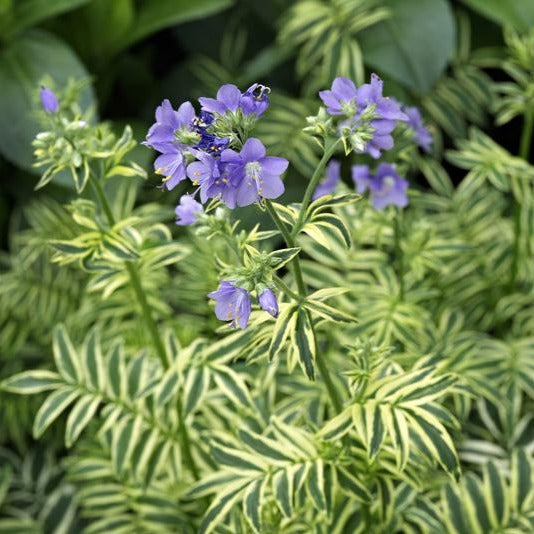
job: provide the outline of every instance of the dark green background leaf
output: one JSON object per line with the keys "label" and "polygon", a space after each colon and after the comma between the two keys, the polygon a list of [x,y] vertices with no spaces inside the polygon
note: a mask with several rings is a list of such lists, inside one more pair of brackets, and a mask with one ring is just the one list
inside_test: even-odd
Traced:
{"label": "dark green background leaf", "polygon": [[534,23],[534,2],[531,0],[463,0],[463,2],[473,9],[489,19],[502,25],[511,25],[516,29],[522,31],[528,30]]}
{"label": "dark green background leaf", "polygon": [[455,24],[449,4],[444,0],[387,0],[391,12],[390,18],[361,33],[361,43],[366,64],[379,70],[417,93],[426,93],[431,89],[442,73],[453,54],[455,46]]}
{"label": "dark green background leaf", "polygon": [[[37,123],[32,115],[37,96],[38,85],[44,75],[49,75],[58,86],[63,86],[70,79],[81,79],[89,77],[87,71],[72,51],[64,42],[45,32],[34,31],[10,44],[0,54],[0,84],[2,96],[0,100],[0,153],[12,162],[25,169],[32,170],[33,156],[32,142],[38,130]],[[94,103],[93,91],[89,88],[84,93],[83,106]]]}

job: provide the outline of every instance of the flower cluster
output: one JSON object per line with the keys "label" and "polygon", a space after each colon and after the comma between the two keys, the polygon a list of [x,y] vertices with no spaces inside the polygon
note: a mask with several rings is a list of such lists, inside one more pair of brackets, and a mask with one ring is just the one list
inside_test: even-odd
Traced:
{"label": "flower cluster", "polygon": [[126,126],[120,138],[114,136],[109,124],[95,122],[92,108],[84,109],[78,104],[81,93],[86,87],[86,81],[71,81],[56,94],[48,85],[41,85],[38,94],[41,110],[36,115],[42,129],[36,136],[33,142],[35,161],[34,166],[43,169],[41,178],[35,187],[39,189],[45,186],[58,174],[66,171],[71,175],[78,194],[82,192],[90,179],[93,162],[98,159],[101,163],[102,173],[113,175],[125,172],[130,176],[146,176],[145,170],[133,162],[122,159],[136,145],[130,127]]}
{"label": "flower cluster", "polygon": [[[336,135],[341,137],[347,153],[353,150],[357,153],[365,153],[377,160],[383,152],[393,148],[394,142],[392,134],[398,122],[404,123],[407,129],[412,132],[415,143],[426,152],[430,151],[433,140],[429,131],[425,126],[418,108],[404,106],[395,99],[382,96],[383,83],[378,76],[372,74],[370,83],[357,87],[351,80],[341,77],[335,79],[330,89],[318,92],[326,108],[321,108],[317,116],[308,118],[309,126],[305,130],[315,135],[321,136]],[[373,174],[367,165],[353,165],[352,175],[359,194],[369,190],[372,205],[377,209],[382,209],[388,205],[406,206],[408,202],[406,191],[409,183],[399,176],[391,164],[381,163]],[[333,192],[341,179],[339,161],[331,160],[326,168],[325,178],[318,184],[313,194],[313,200]]]}
{"label": "flower cluster", "polygon": [[[230,321],[230,325],[233,329],[238,325],[243,329],[247,326],[251,310],[252,301],[250,293],[246,289],[237,286],[232,282],[226,281],[222,281],[217,290],[208,294],[208,297],[216,301],[215,308],[215,314],[219,320]],[[279,310],[276,296],[270,288],[265,288],[259,293],[258,302],[261,308],[272,316],[277,318]]]}
{"label": "flower cluster", "polygon": [[[200,98],[201,112],[197,115],[190,101],[184,103],[175,111],[167,99],[156,109],[156,122],[149,129],[145,143],[160,153],[154,164],[156,173],[164,175],[164,186],[170,190],[187,178],[199,189],[202,204],[212,198],[219,198],[230,208],[250,205],[264,198],[276,198],[284,192],[284,186],[280,177],[289,164],[285,159],[266,155],[265,147],[258,139],[248,136],[257,119],[265,112],[269,104],[268,98],[269,88],[255,83],[243,93],[234,85],[226,84],[219,89],[215,98]],[[190,216],[182,216],[194,206],[189,198],[177,208],[180,224],[189,224],[195,220]],[[195,204],[196,213],[199,204]]]}
{"label": "flower cluster", "polygon": [[393,145],[392,133],[398,121],[406,122],[410,119],[402,110],[400,105],[396,100],[382,96],[383,82],[376,74],[372,74],[370,83],[357,87],[350,79],[339,77],[335,79],[330,90],[319,91],[319,95],[326,107],[326,111],[332,116],[341,118],[338,129],[345,143],[358,153],[366,153],[377,160],[383,151],[391,149]]}
{"label": "flower cluster", "polygon": [[[381,163],[377,168],[374,176],[371,172],[370,168],[366,165],[352,165],[352,178],[354,182],[358,193],[363,193],[369,189],[371,202],[374,208],[380,210],[389,205],[394,205],[400,207],[405,207],[408,203],[407,192],[408,182],[399,176],[393,165],[385,163]],[[340,162],[335,160],[331,160],[326,169],[326,176],[319,184],[315,190],[313,196],[314,200],[323,196],[333,193],[341,180]]]}

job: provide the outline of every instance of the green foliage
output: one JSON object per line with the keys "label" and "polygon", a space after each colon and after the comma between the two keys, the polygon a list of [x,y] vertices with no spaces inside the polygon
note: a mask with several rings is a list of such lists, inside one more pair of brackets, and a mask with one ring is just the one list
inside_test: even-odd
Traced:
{"label": "green foliage", "polygon": [[296,68],[299,76],[311,75],[309,92],[329,83],[335,76],[343,76],[356,80],[360,85],[364,80],[364,73],[362,53],[357,34],[366,28],[374,26],[380,21],[389,16],[388,10],[384,8],[382,0],[329,0],[325,2],[318,0],[303,0],[296,3],[287,13],[279,35],[281,45],[299,49]]}
{"label": "green foliage", "polygon": [[[89,77],[86,69],[68,46],[56,37],[42,31],[32,31],[11,42],[0,50],[0,83],[2,87],[3,97],[0,102],[0,151],[5,158],[26,169],[31,171],[33,161],[31,144],[39,130],[31,111],[35,107],[39,86],[47,75],[59,86],[65,86],[70,79],[83,79]],[[84,95],[84,107],[88,107],[94,103],[93,90],[88,86]],[[11,128],[12,124],[17,124],[17,129]]]}
{"label": "green foliage", "polygon": [[365,61],[370,67],[378,69],[408,88],[423,95],[431,89],[444,70],[454,51],[455,27],[453,17],[447,2],[440,0],[406,0],[399,2],[390,0],[382,2],[389,12],[389,17],[364,33],[361,40]]}
{"label": "green foliage", "polygon": [[[226,0],[187,1],[81,0],[0,0],[0,150],[13,164],[29,169],[37,120],[49,121],[36,146],[42,170],[40,182],[14,171],[0,187],[22,201],[10,207],[10,231],[0,257],[0,487],[0,533],[89,534],[149,533],[440,534],[531,533],[534,529],[534,261],[534,176],[529,129],[533,123],[534,44],[530,1],[463,0],[463,8],[444,0],[312,0],[236,3]],[[254,131],[271,154],[288,158],[292,170],[285,179],[288,196],[231,214],[214,201],[191,230],[173,227],[174,191],[164,197],[144,171],[149,159],[137,149],[132,128],[95,120],[95,88],[104,114],[150,108],[164,89],[186,93],[184,86],[208,87],[211,94],[222,83],[236,83],[243,89],[255,81],[271,84],[270,106]],[[342,164],[342,180],[334,194],[303,202],[303,190],[325,173],[321,153],[341,147],[319,143],[316,94],[337,76],[349,76],[360,84],[368,79],[366,65],[385,78],[386,91],[421,108],[435,140],[431,153],[419,152],[407,127],[395,131],[395,148],[384,155],[410,183],[410,207],[377,211],[350,187],[349,163],[375,163],[358,154]],[[240,280],[254,293],[269,287],[277,293],[280,314],[275,319],[254,305],[245,330],[219,329],[207,296],[221,279]],[[62,121],[35,108],[39,83],[46,83],[60,95]],[[167,79],[163,47],[186,54]],[[124,80],[129,85],[124,107],[111,96]],[[266,227],[262,216],[274,213],[278,228]],[[42,189],[33,198],[18,178]],[[507,27],[502,29],[481,22],[480,15]],[[519,151],[515,149],[517,125],[523,128]],[[167,32],[153,41],[146,37],[165,27]],[[512,132],[506,148],[497,141]],[[214,19],[190,22],[223,11]]]}
{"label": "green foliage", "polygon": [[528,30],[534,22],[534,7],[529,0],[510,0],[504,3],[497,0],[463,0],[463,2],[480,13],[501,25],[512,26],[519,30]]}

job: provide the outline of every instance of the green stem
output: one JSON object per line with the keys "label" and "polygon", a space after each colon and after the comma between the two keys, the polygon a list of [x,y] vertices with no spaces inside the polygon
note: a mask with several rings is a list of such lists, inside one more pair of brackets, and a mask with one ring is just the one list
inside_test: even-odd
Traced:
{"label": "green stem", "polygon": [[[325,167],[335,150],[338,141],[334,141],[329,144],[325,145],[325,151],[306,189],[298,218],[292,232],[289,232],[286,226],[274,208],[270,200],[266,199],[265,204],[267,210],[284,239],[288,248],[295,248],[295,239],[303,224],[305,213]],[[340,413],[343,407],[342,400],[332,380],[331,375],[325,361],[320,355],[317,344],[317,337],[313,323],[310,321],[315,343],[317,365],[326,387],[331,402],[336,412]],[[302,274],[299,258],[296,255],[292,262],[292,267],[300,298],[298,300],[303,301],[307,298],[307,293]]]}
{"label": "green stem", "polygon": [[[265,199],[265,205],[269,214],[285,240],[287,247],[291,248],[295,248],[295,241],[285,225],[274,208],[271,201],[269,199]],[[302,297],[306,297],[306,289],[298,256],[295,256],[292,262],[292,266],[299,293]]]}
{"label": "green stem", "polygon": [[[520,240],[522,207],[516,199],[514,206],[514,242],[512,264],[510,274],[510,280],[509,287],[512,292],[514,288],[519,268]],[[532,139],[534,127],[534,111],[527,111],[524,116],[524,123],[521,138],[519,156],[527,162],[530,160],[530,150],[532,143]]]}
{"label": "green stem", "polygon": [[330,399],[337,414],[341,413],[343,406],[342,400],[333,382],[324,358],[320,356],[315,329],[313,323],[310,318],[311,328],[314,336],[316,353],[316,360],[319,370],[324,382]]}
{"label": "green stem", "polygon": [[291,290],[279,276],[275,275],[274,274],[273,279],[273,280],[276,286],[290,298],[291,298],[297,302],[301,302],[302,298]]}
{"label": "green stem", "polygon": [[311,201],[314,192],[320,180],[323,176],[323,172],[328,162],[334,153],[340,140],[339,139],[334,141],[325,141],[324,153],[312,176],[312,177],[307,187],[302,201],[298,218],[291,234],[294,239],[300,231],[303,224],[307,209]]}
{"label": "green stem", "polygon": [[404,292],[405,288],[404,279],[404,262],[403,253],[401,247],[401,222],[402,212],[398,209],[394,215],[394,242],[395,258],[397,262],[397,275],[399,282],[399,296],[401,300],[404,298]]}
{"label": "green stem", "polygon": [[521,139],[519,156],[528,162],[530,159],[530,151],[532,140],[534,125],[534,111],[529,111],[525,113],[523,129]]}
{"label": "green stem", "polygon": [[[126,267],[135,293],[140,306],[143,318],[151,336],[155,350],[162,363],[163,367],[167,369],[168,365],[166,352],[155,322],[145,293],[142,287],[141,282],[137,268],[135,264],[129,262],[125,262]],[[116,222],[110,206],[108,202],[99,180],[95,179],[91,182],[110,225],[114,226]]]}
{"label": "green stem", "polygon": [[[141,281],[137,267],[134,263],[129,262],[125,262],[126,267],[135,293],[140,306],[143,319],[150,333],[155,350],[162,363],[163,368],[167,369],[169,365],[164,345],[160,336],[157,325],[153,317],[151,308],[142,286]],[[179,420],[182,424],[179,425],[179,434],[185,460],[193,475],[196,480],[200,479],[200,474],[191,453],[190,442],[183,414],[182,402],[180,397],[178,397],[177,408]],[[90,181],[111,226],[116,224],[115,218],[101,185],[99,179],[91,179]]]}

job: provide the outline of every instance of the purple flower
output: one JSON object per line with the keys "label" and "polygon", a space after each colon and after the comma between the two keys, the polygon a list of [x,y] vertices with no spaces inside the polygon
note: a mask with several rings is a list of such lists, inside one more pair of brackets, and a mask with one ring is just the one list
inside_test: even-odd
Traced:
{"label": "purple flower", "polygon": [[192,124],[194,129],[200,133],[204,132],[206,128],[212,124],[214,120],[213,114],[205,111],[201,111],[198,117],[194,117]]}
{"label": "purple flower", "polygon": [[353,82],[349,79],[342,77],[338,77],[333,82],[330,90],[319,91],[319,95],[324,104],[326,105],[328,113],[332,115],[353,115],[356,111],[356,107],[355,102],[358,90]]}
{"label": "purple flower", "polygon": [[278,198],[284,191],[284,186],[280,176],[286,169],[289,163],[285,158],[265,156],[265,147],[257,138],[249,138],[244,144],[240,153],[230,149],[224,150],[221,155],[221,163],[224,165],[220,182],[220,194],[227,206],[231,208],[238,206],[247,206],[263,198]]}
{"label": "purple flower", "polygon": [[267,312],[272,316],[276,318],[279,312],[276,296],[270,288],[265,288],[259,296],[259,304],[262,309]]}
{"label": "purple flower", "polygon": [[195,112],[193,107],[190,102],[186,102],[180,105],[177,111],[174,110],[169,100],[165,99],[162,103],[156,110],[156,121],[151,127],[148,132],[145,144],[162,153],[166,153],[177,147],[184,151],[188,144],[192,144],[199,135],[194,129]]}
{"label": "purple flower", "polygon": [[251,301],[250,294],[244,289],[236,286],[232,283],[227,281],[222,281],[217,290],[208,294],[208,298],[216,300],[215,309],[215,314],[219,320],[227,321],[231,321],[230,327],[234,328],[238,325],[243,329],[247,326],[251,310]]}
{"label": "purple flower", "polygon": [[[383,86],[383,82],[376,74],[372,74],[370,84],[365,84],[358,88],[358,93],[356,99],[356,103],[359,113],[369,106],[375,105],[376,118],[372,120],[370,126],[374,130],[372,139],[368,143],[364,151],[376,159],[380,157],[382,150],[390,150],[393,146],[393,139],[391,135],[396,125],[397,121],[408,121],[408,116],[402,112],[400,104],[396,100],[382,96]],[[357,115],[356,124],[359,117]]]}
{"label": "purple flower", "polygon": [[202,203],[206,202],[208,198],[211,198],[217,195],[219,191],[215,186],[219,186],[221,175],[218,160],[208,153],[200,151],[193,151],[193,153],[199,160],[189,164],[187,168],[187,175],[194,185],[200,185],[200,198]]}
{"label": "purple flower", "polygon": [[186,178],[186,161],[182,149],[171,144],[168,148],[166,153],[160,155],[154,162],[154,167],[156,174],[164,175],[164,185],[169,191]]}
{"label": "purple flower", "polygon": [[40,90],[40,98],[43,109],[48,113],[52,113],[56,112],[59,107],[59,103],[54,93],[49,89],[44,86],[42,86]]}
{"label": "purple flower", "polygon": [[414,131],[417,144],[426,152],[430,152],[433,141],[433,138],[428,129],[424,125],[419,109],[416,107],[405,107],[404,112],[408,117],[408,126]]}
{"label": "purple flower", "polygon": [[180,203],[175,209],[175,213],[177,218],[175,223],[178,225],[184,226],[193,224],[197,219],[199,215],[203,210],[202,205],[195,200],[191,195],[185,194],[180,199]]}
{"label": "purple flower", "polygon": [[313,200],[332,193],[334,191],[341,179],[340,170],[341,166],[340,162],[335,160],[331,160],[328,164],[326,168],[326,175],[324,179],[319,183],[315,190],[313,194]]}
{"label": "purple flower", "polygon": [[351,171],[352,169],[352,178],[356,186],[357,192],[361,194],[365,192],[368,188],[372,177],[369,167],[366,165],[353,165]]}
{"label": "purple flower", "polygon": [[215,136],[215,135],[203,132],[201,134],[201,139],[197,145],[195,145],[195,148],[202,150],[211,154],[217,155],[228,146],[230,140],[227,138],[220,138]]}
{"label": "purple flower", "polygon": [[335,79],[330,90],[320,91],[319,95],[326,107],[327,111],[330,115],[343,115],[348,118],[339,126],[344,130],[348,130],[349,134],[364,128],[366,124],[363,114],[370,106],[374,106],[374,116],[368,125],[372,135],[371,139],[367,141],[364,148],[357,151],[368,153],[375,159],[380,157],[381,151],[391,149],[393,145],[393,139],[391,135],[398,121],[408,121],[408,116],[403,113],[399,104],[393,99],[382,96],[383,82],[376,74],[372,74],[370,83],[357,88],[350,79],[339,77]]}
{"label": "purple flower", "polygon": [[212,113],[223,114],[228,111],[235,113],[241,102],[241,92],[234,84],[225,84],[219,88],[216,99],[203,97],[199,98],[199,101],[202,106],[202,110]]}
{"label": "purple flower", "polygon": [[268,94],[270,90],[266,87],[257,83],[256,83],[249,87],[246,92],[242,94],[240,105],[241,108],[246,115],[253,113],[258,117],[262,115],[269,106]]}
{"label": "purple flower", "polygon": [[352,169],[353,179],[357,187],[358,192],[362,193],[369,188],[371,201],[374,208],[380,210],[389,205],[404,207],[408,204],[407,192],[408,182],[399,176],[393,166],[387,163],[383,163],[378,166],[375,175],[371,175],[368,167],[355,165]]}

